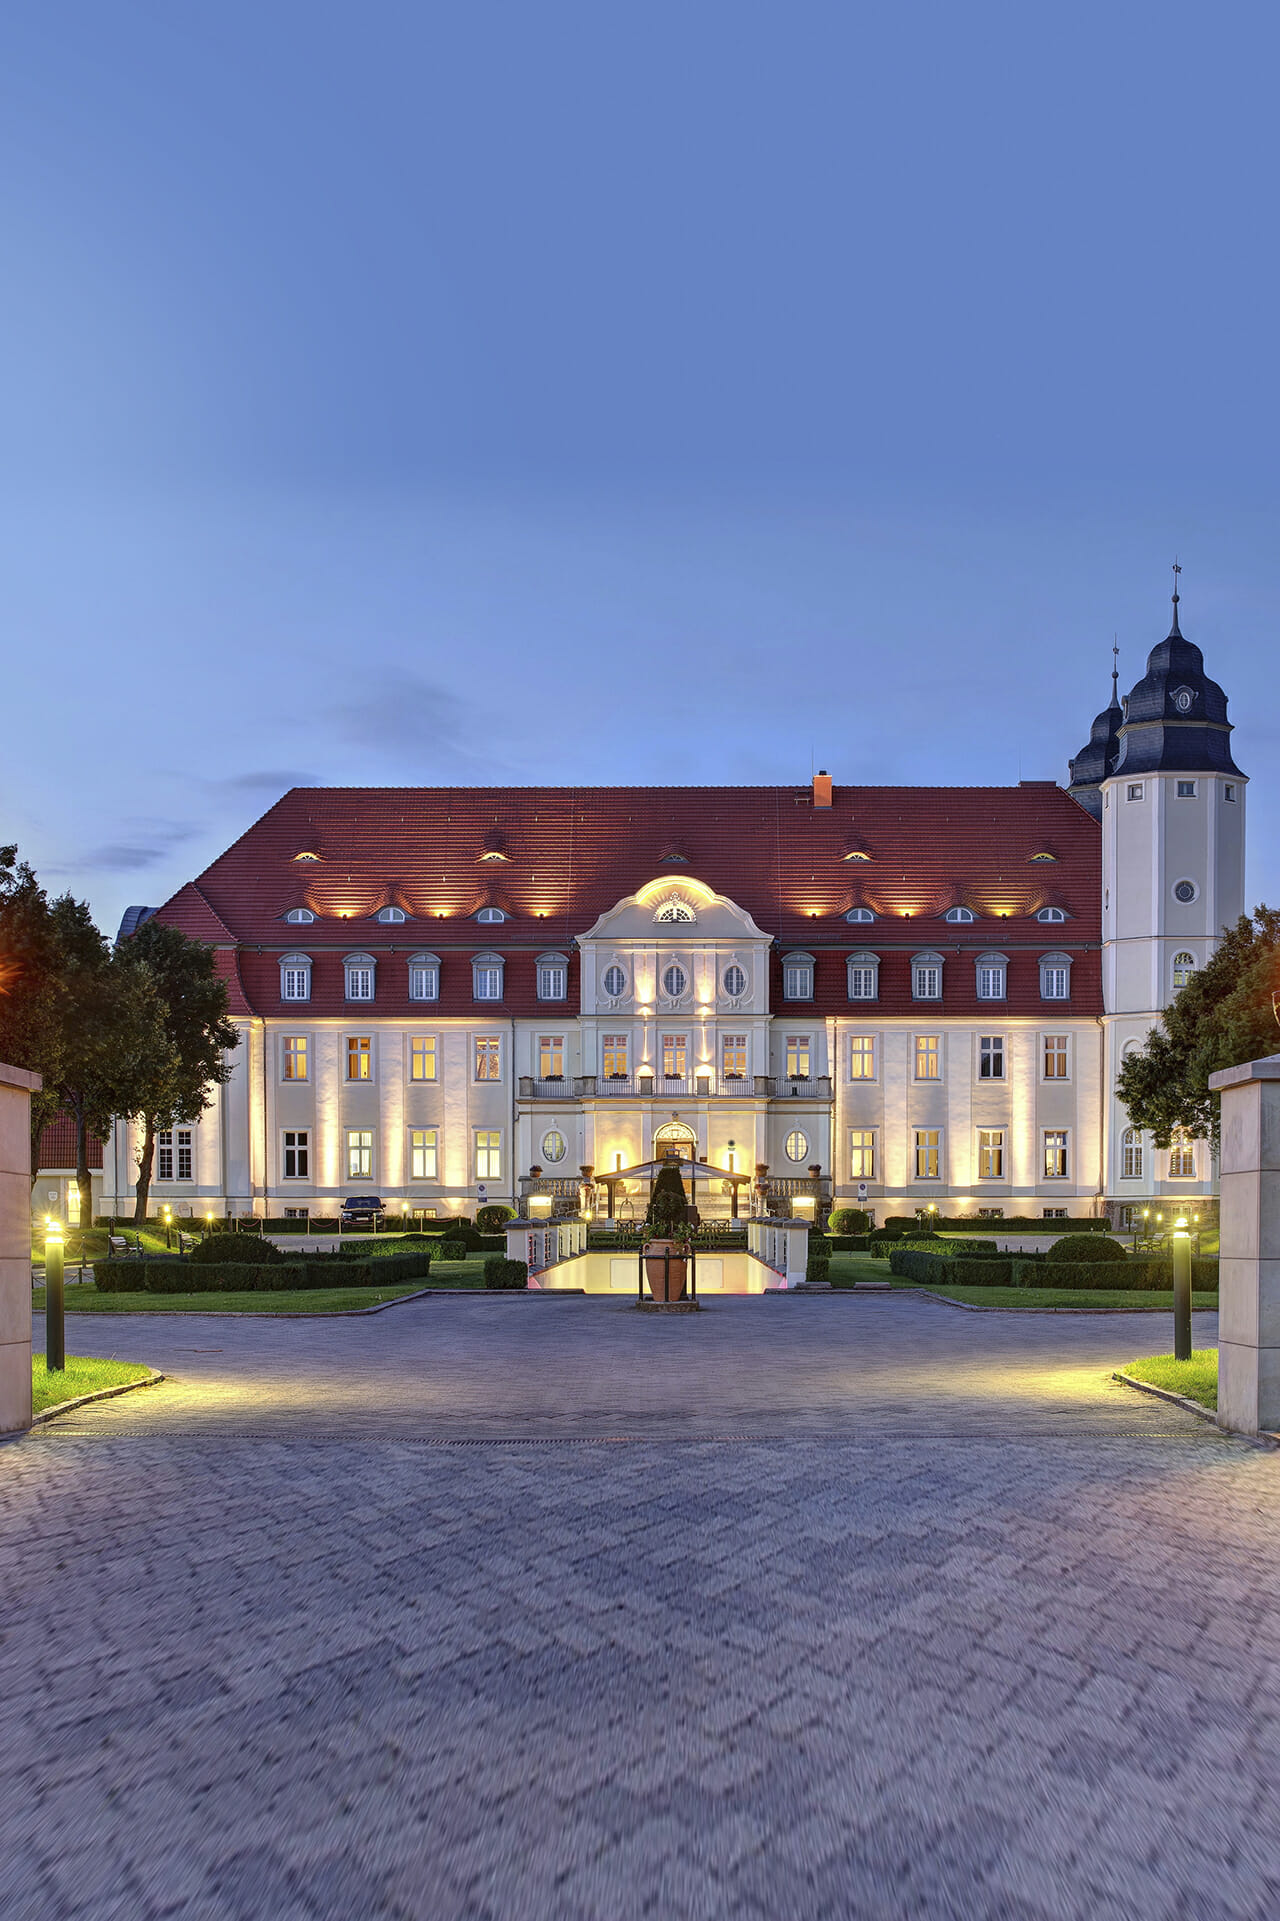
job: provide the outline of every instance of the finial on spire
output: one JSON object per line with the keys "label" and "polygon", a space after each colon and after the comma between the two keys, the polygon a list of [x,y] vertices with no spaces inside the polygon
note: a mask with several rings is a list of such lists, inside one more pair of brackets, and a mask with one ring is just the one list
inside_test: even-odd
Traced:
{"label": "finial on spire", "polygon": [[1181,638],[1178,617],[1178,608],[1180,597],[1178,590],[1179,577],[1182,570],[1176,556],[1172,567],[1173,577],[1173,592],[1172,597],[1173,615],[1170,638],[1176,637]]}
{"label": "finial on spire", "polygon": [[1111,674],[1113,684],[1111,705],[1116,708],[1119,704],[1118,693],[1118,638],[1113,632],[1113,667]]}

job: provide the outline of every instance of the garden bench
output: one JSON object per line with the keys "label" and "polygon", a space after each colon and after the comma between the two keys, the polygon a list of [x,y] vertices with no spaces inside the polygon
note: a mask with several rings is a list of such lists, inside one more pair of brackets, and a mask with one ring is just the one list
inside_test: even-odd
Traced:
{"label": "garden bench", "polygon": [[184,1256],[190,1253],[198,1244],[201,1236],[185,1232],[179,1229],[177,1238],[179,1254]]}
{"label": "garden bench", "polygon": [[111,1258],[119,1258],[128,1257],[131,1253],[141,1258],[142,1253],[140,1241],[136,1236],[132,1246],[126,1236],[108,1234],[108,1253]]}

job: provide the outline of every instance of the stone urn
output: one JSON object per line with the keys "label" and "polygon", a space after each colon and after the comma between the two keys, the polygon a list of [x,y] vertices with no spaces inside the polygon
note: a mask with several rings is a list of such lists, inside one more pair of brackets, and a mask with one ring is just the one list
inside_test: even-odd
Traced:
{"label": "stone urn", "polygon": [[644,1252],[645,1273],[651,1296],[656,1302],[667,1303],[683,1300],[687,1283],[688,1253],[687,1242],[678,1239],[661,1237],[646,1241]]}

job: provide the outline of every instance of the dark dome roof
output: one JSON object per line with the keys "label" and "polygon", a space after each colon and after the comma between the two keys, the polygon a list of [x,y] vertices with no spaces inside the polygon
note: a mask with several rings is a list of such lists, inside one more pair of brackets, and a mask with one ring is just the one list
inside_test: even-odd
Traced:
{"label": "dark dome roof", "polygon": [[1088,743],[1069,763],[1071,778],[1068,789],[1092,812],[1101,813],[1100,799],[1096,808],[1090,802],[1089,794],[1092,789],[1095,797],[1100,784],[1107,776],[1118,753],[1118,733],[1123,721],[1123,712],[1118,699],[1113,695],[1113,702],[1093,720]]}
{"label": "dark dome roof", "polygon": [[1240,773],[1232,758],[1226,695],[1220,686],[1205,674],[1202,650],[1180,634],[1175,594],[1173,625],[1167,638],[1150,651],[1145,676],[1135,685],[1124,705],[1123,723],[1119,729],[1119,757],[1111,761],[1111,772],[1123,767],[1125,772],[1194,771]]}

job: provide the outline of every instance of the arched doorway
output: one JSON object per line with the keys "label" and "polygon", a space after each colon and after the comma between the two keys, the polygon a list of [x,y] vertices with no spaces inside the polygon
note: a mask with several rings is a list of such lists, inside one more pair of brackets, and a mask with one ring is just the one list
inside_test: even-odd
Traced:
{"label": "arched doorway", "polygon": [[684,1158],[696,1158],[697,1138],[695,1130],[689,1125],[673,1120],[657,1129],[654,1136],[654,1159],[659,1160],[667,1153],[674,1151]]}

